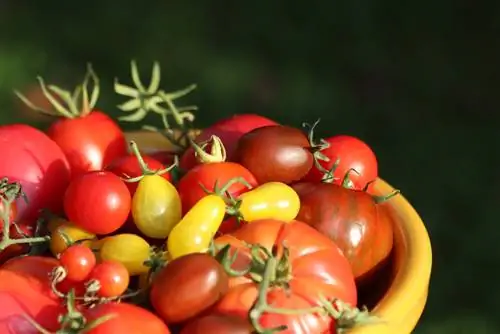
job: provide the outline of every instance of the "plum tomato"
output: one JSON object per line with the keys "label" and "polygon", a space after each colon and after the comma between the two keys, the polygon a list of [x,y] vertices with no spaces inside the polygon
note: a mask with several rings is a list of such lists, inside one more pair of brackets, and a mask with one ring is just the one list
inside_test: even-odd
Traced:
{"label": "plum tomato", "polygon": [[64,199],[64,207],[66,215],[71,222],[89,232],[100,235],[109,234],[119,229],[127,221],[131,206],[131,197],[128,189],[124,183],[119,177],[112,173],[107,171],[95,171],[83,174],[73,179],[65,193]]}
{"label": "plum tomato", "polygon": [[156,312],[167,324],[183,322],[194,317],[207,309],[217,302],[228,290],[228,277],[223,267],[211,256],[207,254],[193,253],[178,258],[170,262],[155,275],[150,293],[150,300]]}
{"label": "plum tomato", "polygon": [[[245,180],[247,184],[253,187],[257,186],[257,182],[253,174],[244,167],[239,164],[231,162],[220,162],[218,163],[211,163],[198,165],[187,172],[179,181],[177,187],[182,203],[182,209],[183,213],[187,213],[199,200],[207,195],[206,189],[210,192],[216,191],[215,186],[222,187],[226,185],[232,180],[240,179]],[[230,196],[237,197],[250,189],[241,182],[233,182],[226,190]]]}
{"label": "plum tomato", "polygon": [[97,285],[97,295],[103,298],[114,298],[123,294],[127,289],[130,279],[127,269],[122,263],[114,261],[103,261],[96,265],[91,272],[88,278],[90,286]]}
{"label": "plum tomato", "polygon": [[355,137],[344,135],[337,135],[324,140],[330,145],[320,152],[330,160],[328,161],[318,161],[324,170],[320,170],[315,166],[312,167],[308,174],[303,180],[311,182],[320,182],[325,174],[325,171],[329,171],[333,170],[333,183],[340,185],[346,174],[353,170],[356,171],[349,174],[349,179],[352,184],[352,188],[359,190],[363,189],[367,183],[375,180],[378,176],[378,165],[376,157],[371,148],[363,141]]}
{"label": "plum tomato", "polygon": [[138,235],[130,234],[117,234],[100,240],[100,245],[93,244],[93,249],[98,249],[99,255],[99,259],[103,261],[113,261],[122,263],[127,269],[131,277],[149,272],[149,268],[143,263],[150,259],[150,244]]}
{"label": "plum tomato", "polygon": [[314,155],[309,138],[302,130],[292,127],[275,125],[258,128],[243,135],[238,142],[236,161],[248,169],[255,177],[260,184],[274,181],[286,183],[288,184],[301,179],[309,172],[313,165],[314,161]]}
{"label": "plum tomato", "polygon": [[227,315],[217,315],[208,315],[196,318],[188,322],[181,330],[180,334],[249,334],[253,333],[253,329],[248,320],[244,318]]}
{"label": "plum tomato", "polygon": [[368,275],[389,256],[393,245],[393,232],[391,219],[384,207],[376,202],[372,196],[363,191],[349,189],[333,184],[321,183],[297,183],[294,188],[300,196],[301,206],[297,219],[310,225],[334,241],[340,248],[350,263],[355,276],[358,281]]}
{"label": "plum tomato", "polygon": [[[265,117],[254,114],[239,114],[222,120],[205,129],[195,138],[195,143],[200,144],[208,140],[214,135],[220,138],[225,148],[227,157],[227,161],[234,161],[237,147],[238,140],[246,133],[258,128],[271,125],[276,125],[277,123]],[[199,164],[195,156],[195,152],[193,148],[189,147],[182,156],[180,160],[180,167],[184,170],[188,170]]]}
{"label": "plum tomato", "polygon": [[96,235],[85,230],[68,222],[64,222],[54,229],[51,234],[50,247],[52,254],[56,257],[69,247],[75,243],[79,243],[83,245],[90,245],[92,240],[96,239]]}
{"label": "plum tomato", "polygon": [[59,260],[61,265],[64,269],[66,273],[66,278],[75,282],[80,282],[85,280],[89,275],[92,270],[96,264],[96,258],[94,254],[90,248],[86,246],[77,244],[69,247],[63,252],[61,254]]}

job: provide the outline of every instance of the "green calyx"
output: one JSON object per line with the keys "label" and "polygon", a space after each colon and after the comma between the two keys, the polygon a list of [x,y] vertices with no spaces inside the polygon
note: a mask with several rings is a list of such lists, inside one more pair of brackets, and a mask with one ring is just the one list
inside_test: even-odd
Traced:
{"label": "green calyx", "polygon": [[303,123],[302,126],[307,131],[307,135],[310,147],[309,149],[313,156],[315,161],[318,160],[328,162],[330,159],[320,152],[330,147],[330,144],[322,138],[316,141],[314,132],[317,126],[320,122],[320,118],[312,124],[307,123]]}

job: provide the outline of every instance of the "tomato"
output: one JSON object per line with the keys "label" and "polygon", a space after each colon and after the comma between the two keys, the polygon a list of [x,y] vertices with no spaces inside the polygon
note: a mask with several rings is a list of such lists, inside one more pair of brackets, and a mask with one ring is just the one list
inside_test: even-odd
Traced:
{"label": "tomato", "polygon": [[167,264],[161,271],[156,274],[152,284],[150,295],[151,302],[157,314],[167,323],[179,323],[187,320],[199,314],[217,302],[228,290],[228,277],[224,269],[214,258],[207,254],[197,253],[182,256],[176,259]]}
{"label": "tomato", "polygon": [[165,239],[169,234],[176,224],[180,222],[182,215],[182,209],[181,200],[175,187],[169,181],[158,175],[145,175],[140,181],[132,200],[132,216],[135,224],[142,234],[152,238]]}
{"label": "tomato", "polygon": [[216,195],[208,195],[195,204],[191,209],[172,230],[167,241],[167,248],[170,258],[174,259],[191,253],[204,252],[208,249],[209,245],[223,221],[225,214],[226,205],[223,199]]}
{"label": "tomato", "polygon": [[297,215],[300,208],[300,201],[299,197],[293,188],[283,183],[277,182],[269,182],[241,195],[238,199],[240,202],[237,206],[237,212],[244,221],[249,222],[264,219],[278,219],[284,221],[292,221]]}
{"label": "tomato", "polygon": [[[320,165],[327,171],[334,169],[333,177],[335,183],[340,185],[345,175],[351,170],[357,171],[349,174],[349,179],[352,183],[353,188],[360,190],[364,188],[367,183],[374,180],[378,177],[378,164],[375,154],[367,144],[359,139],[351,136],[343,135],[339,135],[327,138],[325,142],[329,143],[329,147],[322,150],[321,153],[327,157],[330,161],[319,161]],[[313,166],[303,181],[320,182],[326,171],[321,171],[315,166]],[[337,161],[338,164],[335,168],[334,166]]]}
{"label": "tomato", "polygon": [[0,166],[0,176],[8,178],[10,182],[20,182],[23,190],[29,201],[29,206],[21,197],[17,202],[17,220],[30,224],[35,223],[42,209],[47,209],[54,213],[60,213],[62,208],[62,197],[68,185],[70,176],[69,166],[64,154],[55,142],[42,132],[30,126],[19,124],[0,126],[0,152],[2,152],[2,162]]}
{"label": "tomato", "polygon": [[91,241],[96,238],[95,234],[86,231],[77,226],[73,225],[69,221],[58,226],[51,234],[50,247],[51,252],[55,256],[59,255],[71,245],[75,243],[80,242],[84,245],[90,245]]}
{"label": "tomato", "polygon": [[[179,181],[177,186],[182,202],[182,208],[184,213],[188,212],[199,200],[207,195],[204,188],[213,193],[215,185],[222,187],[232,180],[240,178],[246,181],[250,186],[255,187],[257,184],[255,177],[244,167],[236,163],[228,162],[222,162],[218,163],[211,163],[198,165],[186,173]],[[250,189],[241,182],[235,182],[227,188],[227,192],[232,196],[236,197]]]}
{"label": "tomato", "polygon": [[125,334],[142,334],[146,333],[157,334],[170,334],[169,329],[159,317],[145,309],[135,305],[122,302],[120,303],[111,302],[98,305],[83,312],[88,324],[105,316],[110,316],[110,318],[94,328],[84,332],[87,334],[112,334],[116,333]]}
{"label": "tomato", "polygon": [[393,245],[393,231],[390,217],[382,206],[377,205],[373,197],[364,191],[352,190],[334,184],[324,183],[299,183],[293,186],[299,195],[302,205],[297,218],[309,224],[333,240],[340,247],[351,264],[353,272],[358,280],[369,274],[389,256]]}
{"label": "tomato", "polygon": [[233,232],[234,231],[239,228],[242,224],[246,224],[248,222],[244,222],[236,216],[230,216],[222,222],[222,223],[218,230],[217,236]]}
{"label": "tomato", "polygon": [[[297,312],[293,314],[293,310],[322,306],[322,298],[332,300],[337,298],[351,305],[356,305],[357,301],[356,285],[349,263],[336,244],[316,230],[302,222],[284,222],[276,220],[261,220],[244,225],[233,233],[222,236],[215,240],[216,247],[220,249],[230,244],[229,256],[236,255],[236,260],[231,266],[234,270],[251,269],[246,275],[230,278],[230,289],[212,309],[215,314],[233,315],[244,318],[248,317],[259,326],[268,329],[284,325],[288,328],[281,333],[313,334],[327,332],[333,319],[324,312]],[[259,284],[263,280],[272,286],[263,293],[268,305],[278,308],[291,309],[292,314],[281,314],[270,312],[264,312],[257,318],[259,312],[248,313],[253,307],[259,292]],[[253,266],[249,267],[252,257],[248,244],[261,246],[274,255],[270,257],[261,251],[258,259],[254,253]]]}
{"label": "tomato", "polygon": [[[165,166],[169,166],[170,165],[174,162],[174,158],[176,153],[171,151],[164,151],[160,150],[162,151],[157,151],[151,152],[147,155],[152,159],[154,159],[159,162]],[[171,181],[170,178],[169,181]]]}
{"label": "tomato", "polygon": [[12,259],[4,264],[0,269],[0,333],[10,334],[21,333],[39,333],[39,331],[33,329],[25,318],[26,315],[30,317],[45,328],[52,331],[59,329],[58,318],[59,314],[64,313],[64,308],[58,297],[52,292],[50,284],[49,275],[60,264],[57,260],[53,258],[33,256],[26,256]]}
{"label": "tomato", "polygon": [[246,319],[234,316],[222,315],[208,315],[202,317],[196,318],[191,321],[185,326],[181,330],[180,334],[249,334],[253,333],[253,329],[249,322]]}
{"label": "tomato", "polygon": [[[142,237],[132,234],[119,234],[117,235],[107,237],[101,240],[101,244],[99,247],[99,260],[121,262],[127,269],[130,276],[140,275],[149,271],[149,268],[143,263],[150,259],[150,246]],[[94,243],[93,248],[94,248],[96,245]]]}
{"label": "tomato", "polygon": [[98,288],[97,295],[104,298],[113,298],[122,295],[126,290],[128,286],[130,278],[126,267],[122,263],[113,261],[103,261],[96,265],[91,272],[88,278],[90,283],[98,282]]}
{"label": "tomato", "polygon": [[84,281],[88,276],[96,264],[96,258],[94,254],[90,248],[86,246],[77,244],[69,247],[62,253],[59,259],[61,265],[65,270],[66,274],[66,278],[75,282]]}
{"label": "tomato", "polygon": [[[238,142],[242,135],[257,128],[272,125],[276,125],[277,123],[267,118],[253,114],[239,114],[220,121],[210,127],[205,129],[196,137],[195,141],[199,144],[210,139],[214,135],[220,138],[225,148],[227,157],[227,161],[234,161]],[[184,170],[188,170],[199,164],[194,154],[194,150],[191,146],[183,154],[180,161],[180,167]]]}
{"label": "tomato", "polygon": [[94,172],[89,172],[73,179],[68,188],[64,196],[64,208],[68,219],[78,226],[92,233],[99,234],[109,234],[120,228],[126,221],[128,217],[131,205],[131,196],[124,182],[117,176],[111,172],[103,171],[98,171]]}
{"label": "tomato", "polygon": [[238,142],[237,157],[237,161],[252,173],[260,184],[275,181],[286,183],[290,183],[302,179],[310,170],[314,162],[314,158],[313,149],[307,135],[301,130],[291,127],[274,125],[258,128],[243,135]]}

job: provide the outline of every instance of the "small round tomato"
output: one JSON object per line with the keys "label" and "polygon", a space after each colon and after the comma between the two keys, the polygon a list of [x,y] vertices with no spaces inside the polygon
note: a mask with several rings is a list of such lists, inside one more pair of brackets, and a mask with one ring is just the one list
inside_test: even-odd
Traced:
{"label": "small round tomato", "polygon": [[122,263],[113,261],[103,261],[94,267],[89,276],[89,282],[98,282],[99,288],[97,292],[97,295],[104,298],[113,298],[122,295],[126,290],[129,284],[129,274],[126,267]]}
{"label": "small round tomato", "polygon": [[[355,137],[344,135],[337,135],[324,140],[330,145],[320,152],[330,160],[328,161],[318,161],[324,170],[320,170],[314,165],[307,176],[303,179],[304,181],[317,182],[321,181],[325,174],[325,170],[329,171],[333,169],[333,183],[340,185],[346,174],[352,170],[356,171],[349,174],[349,179],[352,183],[352,187],[359,190],[363,189],[368,183],[374,180],[378,177],[378,165],[376,157],[371,148],[363,141]],[[336,168],[334,165],[337,163]]]}
{"label": "small round tomato", "polygon": [[222,198],[216,195],[208,195],[195,204],[191,209],[172,230],[167,241],[167,248],[170,259],[174,259],[191,253],[204,252],[208,250],[210,243],[221,225],[225,215],[226,204]]}
{"label": "small round tomato", "polygon": [[170,262],[156,274],[152,284],[150,295],[151,302],[157,314],[167,323],[179,323],[187,320],[199,314],[217,302],[221,296],[225,294],[228,289],[228,277],[222,266],[211,256],[207,254],[195,253],[180,257]]}
{"label": "small round tomato", "polygon": [[131,202],[131,197],[128,189],[122,180],[117,176],[111,172],[99,171],[87,173],[73,179],[66,192],[64,198],[64,208],[68,219],[78,226],[88,231],[99,235],[112,233],[121,227],[126,221],[130,212]]}
{"label": "small round tomato", "polygon": [[66,222],[54,229],[51,235],[50,245],[50,249],[53,255],[57,256],[73,244],[78,242],[84,245],[90,245],[91,241],[96,238],[95,234],[89,232],[69,222]]}
{"label": "small round tomato", "polygon": [[99,247],[99,259],[103,261],[110,261],[119,262],[125,266],[128,271],[130,276],[134,276],[149,272],[149,268],[143,263],[150,259],[150,246],[142,237],[132,234],[117,234],[119,235],[110,236],[100,240],[100,245],[98,246],[94,243],[93,247]]}
{"label": "small round tomato", "polygon": [[77,244],[69,247],[63,252],[61,254],[60,258],[59,258],[61,266],[65,269],[66,273],[66,278],[75,282],[84,281],[89,275],[92,270],[96,264],[96,258],[94,254],[90,248],[86,246]]}
{"label": "small round tomato", "polygon": [[[177,186],[181,198],[183,213],[188,212],[199,200],[207,195],[206,190],[213,192],[215,186],[222,187],[232,180],[240,179],[244,180],[252,187],[257,186],[257,181],[250,171],[239,164],[230,162],[222,162],[218,163],[210,163],[198,165],[186,173],[179,181]],[[236,197],[250,189],[241,182],[235,182],[226,189],[231,196]]]}
{"label": "small round tomato", "polygon": [[250,222],[263,219],[276,219],[284,221],[290,221],[295,219],[300,209],[300,200],[298,194],[289,186],[283,183],[277,182],[269,182],[241,195],[237,200],[241,202],[237,206],[236,211],[245,222]]}
{"label": "small round tomato", "polygon": [[253,328],[247,319],[240,317],[228,315],[208,315],[206,316],[196,318],[188,322],[181,330],[180,334],[249,334],[253,332]]}
{"label": "small round tomato", "polygon": [[181,220],[182,214],[182,209],[181,200],[175,187],[168,181],[161,176],[157,175],[144,175],[140,181],[132,200],[132,213],[133,221],[141,233],[150,238],[165,239],[169,234],[174,226]]}

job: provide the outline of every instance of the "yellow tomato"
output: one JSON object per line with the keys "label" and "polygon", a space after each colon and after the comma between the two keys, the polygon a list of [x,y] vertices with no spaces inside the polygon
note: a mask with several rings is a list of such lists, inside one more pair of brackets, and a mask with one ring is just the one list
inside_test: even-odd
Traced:
{"label": "yellow tomato", "polygon": [[146,175],[140,180],[132,201],[132,217],[138,229],[146,236],[151,238],[164,239],[168,236],[173,227],[182,219],[182,209],[180,197],[176,189],[168,180],[158,175]]}
{"label": "yellow tomato", "polygon": [[61,217],[54,217],[50,219],[47,224],[47,229],[49,233],[51,233],[61,225],[69,223],[69,221]]}
{"label": "yellow tomato", "polygon": [[150,246],[147,241],[135,234],[117,234],[117,235],[106,237],[101,246],[100,245],[99,256],[100,260],[104,261],[106,260],[120,262],[126,267],[131,277],[134,276],[149,272],[149,267],[144,264],[150,257]]}
{"label": "yellow tomato", "polygon": [[53,255],[57,256],[71,245],[76,242],[83,240],[82,244],[89,245],[91,244],[92,240],[96,238],[95,234],[86,231],[68,222],[66,222],[54,229],[51,235],[50,245],[50,249]]}
{"label": "yellow tomato", "polygon": [[216,195],[207,195],[200,200],[191,208],[177,225],[172,230],[167,241],[167,248],[170,260],[192,253],[203,252],[207,251],[213,238],[221,225],[224,218],[226,205],[223,199]]}
{"label": "yellow tomato", "polygon": [[300,209],[300,198],[293,188],[281,182],[269,182],[241,195],[239,198],[241,201],[238,211],[244,221],[249,222],[262,219],[275,219],[285,221],[290,221],[296,218]]}
{"label": "yellow tomato", "polygon": [[104,237],[104,238],[92,240],[89,246],[94,253],[96,258],[96,260],[98,263],[102,261],[101,257],[100,256],[100,251],[102,247],[107,240],[108,239],[112,237]]}

